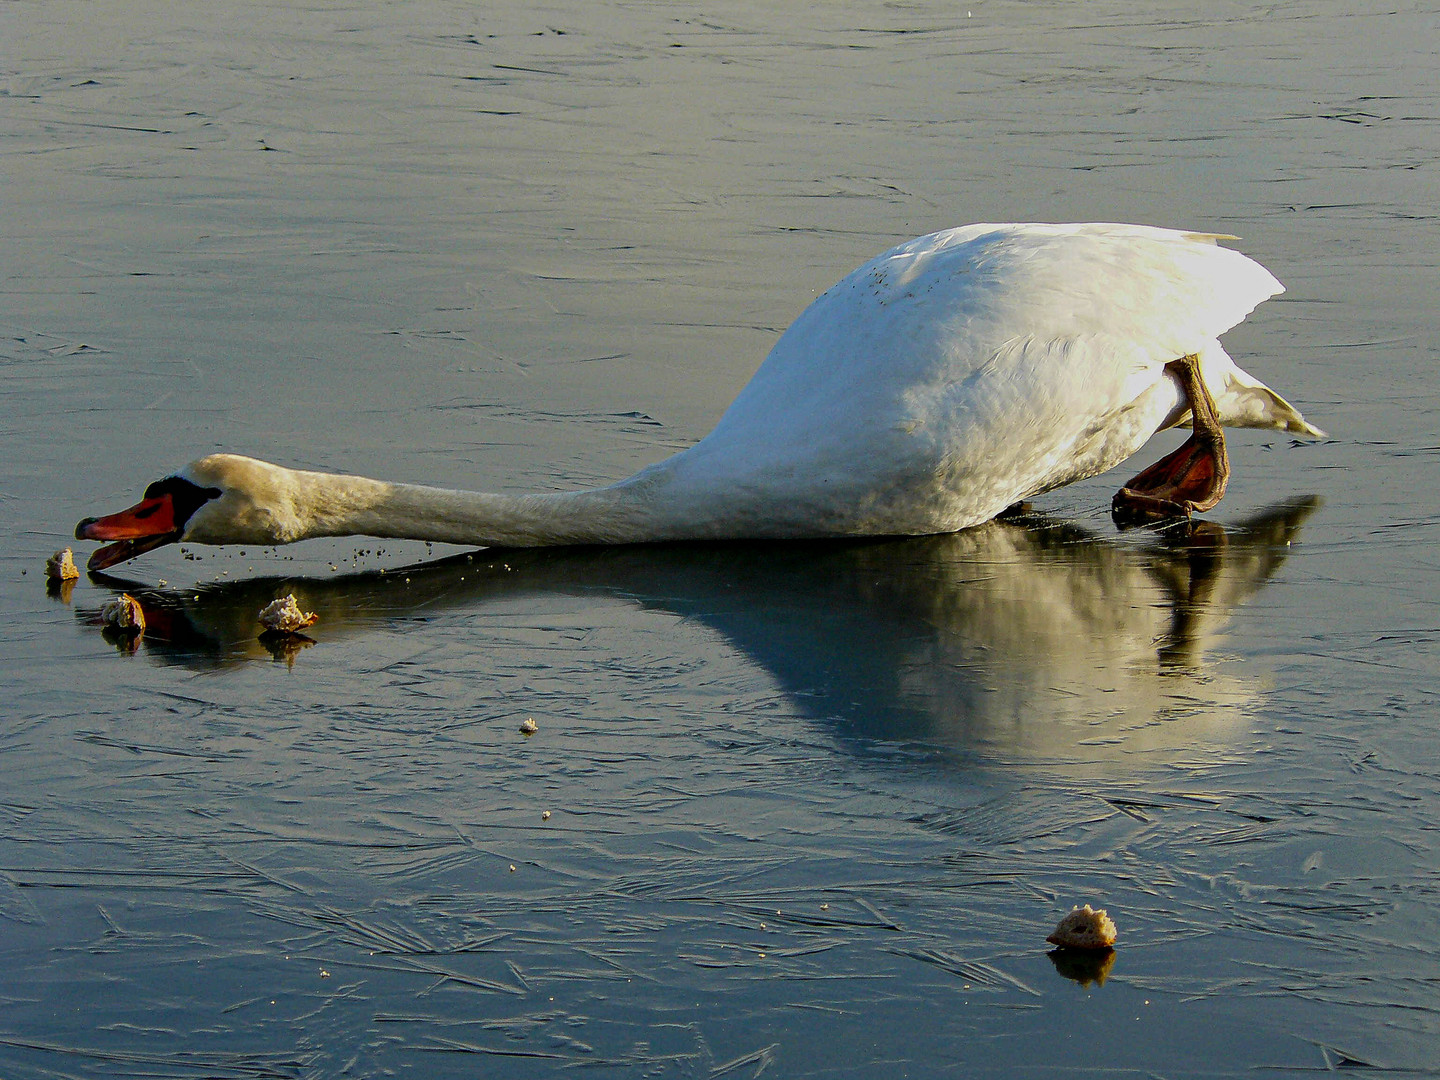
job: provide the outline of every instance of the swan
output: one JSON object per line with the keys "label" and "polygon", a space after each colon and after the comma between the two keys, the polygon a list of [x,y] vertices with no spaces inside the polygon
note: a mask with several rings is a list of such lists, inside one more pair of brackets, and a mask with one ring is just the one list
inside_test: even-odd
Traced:
{"label": "swan", "polygon": [[357,535],[507,547],[715,539],[765,539],[941,534],[980,524],[1032,495],[1101,473],[1135,453],[1154,432],[1191,420],[1193,433],[1184,445],[1122,486],[1111,507],[1118,517],[1162,520],[1212,508],[1223,495],[1229,469],[1221,425],[1269,428],[1322,437],[1292,405],[1230,360],[1217,338],[1283,287],[1263,266],[1216,242],[1235,238],[1132,224],[971,224],[909,240],[862,265],[816,299],[787,330],[709,435],[693,446],[610,486],[573,492],[511,495],[459,491],[287,468],[235,454],[211,454],[150,485],[136,507],[78,523],[76,539],[110,542],[90,555],[89,570],[101,570],[170,542],[277,545],[317,536]]}

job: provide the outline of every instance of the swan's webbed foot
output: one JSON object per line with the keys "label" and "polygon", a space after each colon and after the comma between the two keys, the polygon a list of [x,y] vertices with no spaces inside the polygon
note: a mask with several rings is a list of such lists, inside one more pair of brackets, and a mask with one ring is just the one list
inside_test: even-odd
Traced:
{"label": "swan's webbed foot", "polygon": [[1198,356],[1190,355],[1166,364],[1166,369],[1176,376],[1190,403],[1193,421],[1192,434],[1182,446],[1130,480],[1112,499],[1112,516],[1121,528],[1152,522],[1189,518],[1192,512],[1208,510],[1218,504],[1225,492],[1229,474],[1228,458],[1222,429],[1217,417],[1214,401],[1201,379]]}

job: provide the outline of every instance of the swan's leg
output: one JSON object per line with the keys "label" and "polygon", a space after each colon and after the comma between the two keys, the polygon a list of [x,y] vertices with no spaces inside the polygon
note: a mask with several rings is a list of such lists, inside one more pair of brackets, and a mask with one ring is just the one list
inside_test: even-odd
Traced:
{"label": "swan's leg", "polygon": [[1121,525],[1176,518],[1188,518],[1193,511],[1203,511],[1214,507],[1224,495],[1229,475],[1228,458],[1222,429],[1216,413],[1214,401],[1201,377],[1198,356],[1190,355],[1166,364],[1166,369],[1175,375],[1189,401],[1193,419],[1191,436],[1182,446],[1133,478],[1113,497],[1112,514]]}

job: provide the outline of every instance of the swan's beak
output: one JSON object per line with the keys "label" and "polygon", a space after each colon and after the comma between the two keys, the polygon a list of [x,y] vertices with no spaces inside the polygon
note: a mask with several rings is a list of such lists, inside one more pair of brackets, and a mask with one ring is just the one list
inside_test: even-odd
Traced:
{"label": "swan's beak", "polygon": [[75,538],[82,540],[116,541],[94,551],[86,564],[89,571],[100,571],[181,538],[183,529],[176,524],[175,506],[171,494],[167,492],[144,500],[129,509],[99,518],[86,518],[76,525]]}

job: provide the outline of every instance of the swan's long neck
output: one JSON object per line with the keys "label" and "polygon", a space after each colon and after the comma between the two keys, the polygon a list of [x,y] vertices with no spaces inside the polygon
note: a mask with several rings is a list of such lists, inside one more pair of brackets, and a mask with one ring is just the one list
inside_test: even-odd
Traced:
{"label": "swan's long neck", "polygon": [[[855,532],[829,502],[794,497],[785,482],[750,478],[695,458],[696,447],[649,467],[627,479],[603,488],[555,494],[492,494],[387,482],[353,475],[298,471],[239,455],[217,454],[192,464],[180,476],[203,490],[218,489],[222,495],[199,508],[187,523],[184,540],[197,543],[287,543],[313,537],[359,535],[500,547],[528,547],[709,539],[821,536]],[[837,520],[827,529],[827,513]]]}
{"label": "swan's long neck", "polygon": [[679,538],[684,531],[671,513],[656,507],[649,483],[629,481],[606,488],[566,493],[510,495],[461,491],[379,481],[355,476],[297,472],[293,474],[294,507],[299,539],[311,536],[362,535],[385,538],[402,538],[473,545],[527,547],[572,544],[608,544]]}

